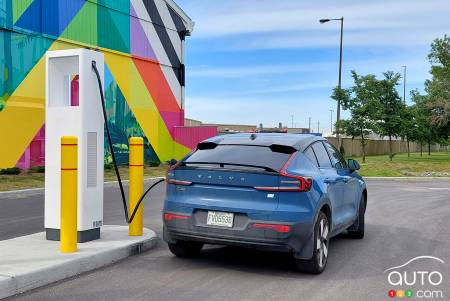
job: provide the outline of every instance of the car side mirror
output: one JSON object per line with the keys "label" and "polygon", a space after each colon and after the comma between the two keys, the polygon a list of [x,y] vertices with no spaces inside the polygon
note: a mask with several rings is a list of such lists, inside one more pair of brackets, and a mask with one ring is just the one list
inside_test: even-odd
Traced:
{"label": "car side mirror", "polygon": [[176,165],[178,162],[176,159],[171,159],[169,162],[169,166],[171,166],[171,167]]}
{"label": "car side mirror", "polygon": [[356,160],[352,159],[348,159],[348,164],[347,162],[348,167],[352,172],[358,170],[360,170],[360,165]]}

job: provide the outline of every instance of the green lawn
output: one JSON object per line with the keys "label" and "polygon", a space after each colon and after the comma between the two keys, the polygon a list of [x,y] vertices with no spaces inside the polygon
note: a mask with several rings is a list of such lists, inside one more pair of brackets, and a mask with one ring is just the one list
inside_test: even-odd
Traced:
{"label": "green lawn", "polygon": [[406,154],[399,154],[395,155],[392,162],[389,161],[389,157],[387,155],[379,156],[370,156],[366,157],[366,164],[362,163],[362,157],[353,157],[360,163],[361,167],[360,174],[363,176],[398,177],[404,176],[437,177],[450,177],[450,152],[435,152],[428,156],[428,153],[423,153],[423,157],[418,153],[412,153],[410,157]]}
{"label": "green lawn", "polygon": [[[23,171],[20,175],[0,175],[0,191],[5,191],[23,189],[44,187],[44,173],[32,172],[27,171]],[[166,164],[163,164],[158,167],[150,167],[146,166],[144,169],[144,178],[152,177],[156,177],[165,176],[166,171],[168,167]],[[112,181],[117,180],[113,169],[106,169],[104,175],[106,181]],[[124,180],[128,179],[129,174],[128,171],[128,167],[120,167],[119,169],[121,177]]]}

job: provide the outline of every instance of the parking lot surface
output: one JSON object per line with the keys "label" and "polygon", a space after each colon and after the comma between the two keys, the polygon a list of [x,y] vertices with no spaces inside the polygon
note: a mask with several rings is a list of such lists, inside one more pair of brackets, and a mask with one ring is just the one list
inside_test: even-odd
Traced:
{"label": "parking lot surface", "polygon": [[[295,272],[290,256],[286,254],[270,253],[231,247],[208,246],[197,259],[182,259],[172,256],[164,242],[160,240],[156,249],[113,265],[17,296],[10,300],[238,300],[389,300],[388,294],[390,290],[411,290],[416,298],[419,291],[442,292],[443,298],[434,294],[435,300],[444,300],[450,297],[450,180],[368,180],[368,206],[366,216],[366,237],[362,240],[352,240],[343,235],[333,238],[330,243],[330,254],[326,271],[320,275],[306,275]],[[0,240],[43,230],[43,193],[31,195],[11,197],[0,196]],[[418,259],[407,266],[408,276],[412,276],[415,269],[437,271],[442,274],[442,282],[435,286],[417,283],[412,286],[394,285],[388,282],[388,273],[383,271],[401,265],[418,256],[431,256],[442,259],[445,263],[430,259]],[[164,197],[164,188],[161,184],[145,202],[145,226],[154,230],[161,238],[162,234],[161,209]],[[105,188],[105,224],[125,224],[118,188]]]}

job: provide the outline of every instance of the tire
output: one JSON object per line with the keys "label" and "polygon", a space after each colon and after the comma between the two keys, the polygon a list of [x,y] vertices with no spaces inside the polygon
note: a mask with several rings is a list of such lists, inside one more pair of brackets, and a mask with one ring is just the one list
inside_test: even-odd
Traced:
{"label": "tire", "polygon": [[304,273],[313,274],[319,274],[323,272],[326,266],[328,257],[329,243],[330,227],[328,219],[324,212],[320,212],[317,219],[316,223],[314,227],[314,248],[312,258],[308,260],[300,259],[294,259],[297,270]]}
{"label": "tire", "polygon": [[187,258],[191,257],[195,257],[199,255],[204,244],[196,242],[180,241],[175,242],[177,243],[168,243],[169,250],[176,256],[179,257]]}
{"label": "tire", "polygon": [[359,207],[358,216],[356,220],[353,225],[349,228],[348,229],[348,237],[356,239],[360,239],[364,238],[365,226],[365,220],[366,202],[365,197],[366,196],[362,195]]}

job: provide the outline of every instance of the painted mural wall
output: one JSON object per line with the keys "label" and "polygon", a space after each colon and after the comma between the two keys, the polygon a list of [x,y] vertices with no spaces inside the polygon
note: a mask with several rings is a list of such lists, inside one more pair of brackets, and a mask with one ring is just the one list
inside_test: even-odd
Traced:
{"label": "painted mural wall", "polygon": [[172,6],[163,0],[0,0],[0,168],[43,164],[45,128],[44,122],[45,92],[45,53],[49,50],[66,49],[83,47],[97,49],[105,54],[105,92],[109,122],[113,135],[113,140],[122,162],[126,162],[128,155],[128,137],[133,136],[143,136],[146,142],[146,161],[164,161],[184,156],[190,149],[175,136],[175,127],[184,125],[184,115],[182,102],[184,85],[183,42],[190,20],[181,17]]}

